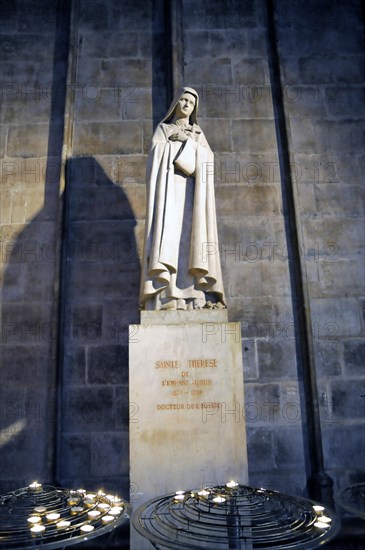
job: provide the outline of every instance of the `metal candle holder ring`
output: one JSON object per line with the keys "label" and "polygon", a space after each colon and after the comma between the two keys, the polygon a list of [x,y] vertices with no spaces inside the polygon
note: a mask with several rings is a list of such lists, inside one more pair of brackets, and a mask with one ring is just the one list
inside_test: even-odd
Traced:
{"label": "metal candle holder ring", "polygon": [[0,496],[0,549],[9,550],[34,548],[51,549],[62,548],[103,535],[130,519],[131,507],[129,503],[113,495],[107,495],[103,492],[89,493],[83,489],[75,490],[53,487],[35,482],[28,486]]}
{"label": "metal candle holder ring", "polygon": [[134,528],[157,548],[186,549],[208,548],[212,550],[228,548],[238,550],[255,549],[307,549],[316,548],[333,538],[339,532],[340,522],[332,511],[310,500],[282,494],[276,491],[250,487],[231,482],[223,486],[208,487],[201,490],[180,491],[153,499],[138,508],[132,518]]}

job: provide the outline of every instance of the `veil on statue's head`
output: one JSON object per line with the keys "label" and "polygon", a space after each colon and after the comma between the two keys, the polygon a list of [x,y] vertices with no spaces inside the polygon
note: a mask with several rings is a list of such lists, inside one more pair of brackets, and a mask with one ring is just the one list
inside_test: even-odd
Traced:
{"label": "veil on statue's head", "polygon": [[185,86],[180,89],[175,96],[166,114],[160,123],[164,122],[165,123],[170,122],[170,120],[173,116],[176,106],[179,100],[184,93],[188,93],[194,96],[196,100],[195,106],[193,111],[189,118],[190,124],[198,124],[197,117],[198,113],[199,101],[199,96],[195,89]]}

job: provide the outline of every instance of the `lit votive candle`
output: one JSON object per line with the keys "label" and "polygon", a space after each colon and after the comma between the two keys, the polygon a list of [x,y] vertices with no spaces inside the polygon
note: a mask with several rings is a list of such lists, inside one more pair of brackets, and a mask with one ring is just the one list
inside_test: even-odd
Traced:
{"label": "lit votive candle", "polygon": [[174,501],[177,502],[183,502],[185,498],[185,495],[183,494],[176,494],[174,497]]}
{"label": "lit votive candle", "polygon": [[67,503],[69,506],[73,506],[75,505],[79,502],[79,498],[75,497],[70,497],[67,499]]}
{"label": "lit votive candle", "polygon": [[217,496],[212,499],[214,503],[221,504],[226,501],[226,498],[225,498],[221,496]]}
{"label": "lit votive candle", "polygon": [[36,512],[38,514],[44,514],[47,510],[48,509],[44,506],[38,506],[34,508],[34,512]]}
{"label": "lit votive candle", "polygon": [[57,529],[64,529],[68,528],[71,524],[71,522],[66,520],[60,520],[56,525]]}
{"label": "lit votive candle", "polygon": [[49,513],[51,514],[47,514],[46,517],[47,521],[52,522],[58,520],[60,518],[60,514],[58,513]]}
{"label": "lit votive candle", "polygon": [[84,533],[89,533],[94,530],[94,526],[93,526],[89,524],[84,524],[86,525],[81,526],[80,530]]}
{"label": "lit votive candle", "polygon": [[238,486],[239,484],[236,482],[232,480],[225,485],[229,488],[234,488]]}
{"label": "lit votive candle", "polygon": [[88,498],[84,500],[84,503],[86,507],[90,508],[94,506],[95,504],[95,503],[94,499],[88,499]]}
{"label": "lit votive candle", "polygon": [[45,526],[41,525],[33,525],[35,526],[31,527],[30,531],[32,535],[33,536],[37,536],[42,534],[45,530]]}
{"label": "lit votive candle", "polygon": [[106,498],[110,501],[114,503],[115,503],[121,502],[121,500],[118,496],[109,494],[110,495],[106,495]]}
{"label": "lit votive candle", "polygon": [[34,525],[41,522],[41,517],[39,516],[30,516],[27,520],[29,524]]}
{"label": "lit votive candle", "polygon": [[101,513],[99,511],[95,510],[92,510],[88,512],[88,515],[89,519],[97,519],[100,515]]}
{"label": "lit votive candle", "polygon": [[319,529],[325,529],[329,527],[329,524],[321,521],[318,521],[314,523],[314,526]]}
{"label": "lit votive candle", "polygon": [[97,506],[99,509],[105,511],[109,509],[110,507],[110,505],[106,503],[99,503]]}
{"label": "lit votive candle", "polygon": [[121,515],[120,514],[124,508],[121,507],[113,507],[109,510],[109,514],[113,516]]}
{"label": "lit votive candle", "polygon": [[200,491],[199,490],[198,495],[203,498],[207,498],[209,496],[210,492],[207,490],[204,489]]}
{"label": "lit votive candle", "polygon": [[35,481],[31,484],[29,485],[28,489],[35,492],[39,492],[41,490],[42,486],[43,485]]}

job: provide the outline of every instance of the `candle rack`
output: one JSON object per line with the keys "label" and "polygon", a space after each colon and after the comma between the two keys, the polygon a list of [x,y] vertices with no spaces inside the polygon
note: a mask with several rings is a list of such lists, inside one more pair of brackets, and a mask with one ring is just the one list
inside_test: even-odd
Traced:
{"label": "candle rack", "polygon": [[111,531],[125,522],[129,521],[131,510],[130,504],[114,495],[108,495],[101,491],[94,493],[88,492],[83,489],[73,490],[43,485],[35,482],[27,487],[16,490],[0,496],[0,550],[16,550],[34,548],[47,550],[64,548],[102,535]]}
{"label": "candle rack", "polygon": [[283,494],[276,491],[250,487],[231,482],[226,485],[189,491],[180,491],[150,500],[138,508],[132,518],[133,525],[138,532],[150,541],[155,548],[186,549],[210,548],[210,550],[227,549],[234,550],[314,549],[333,538],[340,530],[340,522],[332,511],[310,500]]}

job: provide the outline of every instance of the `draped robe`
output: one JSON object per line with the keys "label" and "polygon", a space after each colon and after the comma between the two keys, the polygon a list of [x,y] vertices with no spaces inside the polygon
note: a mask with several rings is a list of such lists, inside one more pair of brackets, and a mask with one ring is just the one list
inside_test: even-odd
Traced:
{"label": "draped robe", "polygon": [[[176,125],[163,122],[158,125],[153,137],[152,146],[148,157],[146,174],[147,186],[147,206],[144,249],[141,278],[140,304],[143,309],[159,309],[158,298],[162,297],[166,300],[182,298],[189,301],[194,299],[205,300],[206,293],[225,305],[218,241],[214,187],[214,156],[200,127],[196,123],[192,125],[194,137],[189,137],[186,142],[170,141],[168,137],[179,129]],[[195,172],[189,177],[175,166],[174,161],[181,156],[185,156],[191,164],[195,166]]]}

